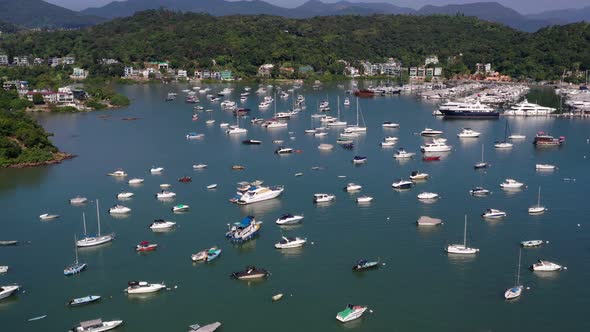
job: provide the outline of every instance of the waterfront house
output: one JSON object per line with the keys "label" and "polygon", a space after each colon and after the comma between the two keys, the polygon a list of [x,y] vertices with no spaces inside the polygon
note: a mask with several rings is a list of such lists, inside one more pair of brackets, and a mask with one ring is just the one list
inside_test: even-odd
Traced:
{"label": "waterfront house", "polygon": [[231,70],[221,70],[223,71],[219,72],[219,79],[222,80],[226,81],[230,80],[234,80]]}
{"label": "waterfront house", "polygon": [[27,56],[17,56],[13,57],[13,65],[18,66],[27,66],[29,65],[29,61]]}
{"label": "waterfront house", "polygon": [[180,79],[187,79],[188,77],[187,71],[185,70],[180,70],[180,68],[177,72],[177,78]]}

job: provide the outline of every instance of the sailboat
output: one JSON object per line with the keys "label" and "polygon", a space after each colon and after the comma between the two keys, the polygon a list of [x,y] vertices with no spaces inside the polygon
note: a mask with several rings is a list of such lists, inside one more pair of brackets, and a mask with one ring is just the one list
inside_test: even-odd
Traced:
{"label": "sailboat", "polygon": [[74,235],[75,260],[74,264],[73,264],[69,266],[64,269],[64,275],[66,276],[73,275],[77,274],[81,272],[86,268],[87,264],[85,263],[79,263],[78,258],[78,253],[76,243],[77,243],[76,238]]}
{"label": "sailboat", "polygon": [[540,201],[541,187],[539,187],[538,194],[538,201],[536,206],[529,207],[528,209],[528,213],[531,214],[541,214],[545,212],[547,210],[546,207],[540,205]]}
{"label": "sailboat", "polygon": [[98,228],[98,232],[96,236],[87,236],[86,227],[85,214],[83,213],[84,234],[84,238],[76,242],[78,247],[88,247],[100,245],[112,241],[116,235],[114,233],[106,235],[101,235],[100,222],[99,205],[98,198],[96,201],[97,220]]}
{"label": "sailboat", "polygon": [[[362,132],[366,132],[367,130],[368,129],[364,126],[360,127],[359,117],[360,113],[362,115],[359,110],[359,103],[358,98],[357,96],[356,105],[356,109],[357,115],[356,113],[357,121],[356,125],[350,126],[345,129],[346,134],[347,133]],[[363,120],[363,125],[364,123],[364,118]]]}
{"label": "sailboat", "polygon": [[484,145],[482,144],[481,156],[481,160],[480,162],[475,164],[474,167],[476,169],[481,169],[486,168],[490,165],[488,163],[484,161]]}
{"label": "sailboat", "polygon": [[247,129],[239,127],[239,118],[240,118],[239,114],[236,114],[236,124],[235,126],[231,126],[230,129],[226,130],[226,133],[229,134],[240,134],[247,133]]}
{"label": "sailboat", "polygon": [[466,246],[466,241],[467,221],[467,217],[465,214],[464,235],[464,239],[463,244],[449,244],[445,250],[447,253],[456,254],[474,254],[480,251],[476,248],[471,248]]}
{"label": "sailboat", "polygon": [[314,118],[313,116],[314,115],[310,116],[310,120],[311,124],[310,129],[306,129],[305,132],[305,133],[310,134],[314,134],[318,131],[314,128],[313,122]]}
{"label": "sailboat", "polygon": [[[274,105],[274,117],[272,121],[267,122],[265,126],[266,126],[267,129],[278,128],[285,128],[289,125],[285,122],[280,122],[279,119],[284,118],[286,119],[290,118],[290,113],[277,113],[277,102],[275,102]],[[275,100],[276,98],[276,92],[275,94]]]}
{"label": "sailboat", "polygon": [[337,104],[337,120],[332,122],[330,122],[326,125],[329,127],[346,126],[347,124],[347,122],[345,121],[341,121],[340,118],[340,110],[339,97],[338,95]]}
{"label": "sailboat", "polygon": [[517,272],[517,276],[515,285],[505,291],[504,296],[506,300],[514,299],[520,296],[522,292],[523,288],[519,281],[520,276],[521,256],[521,251],[519,248],[519,256]]}
{"label": "sailboat", "polygon": [[508,125],[508,121],[506,121],[505,130],[504,140],[502,141],[496,141],[494,145],[495,148],[500,149],[509,149],[513,147],[513,144],[507,141],[508,137],[509,128]]}

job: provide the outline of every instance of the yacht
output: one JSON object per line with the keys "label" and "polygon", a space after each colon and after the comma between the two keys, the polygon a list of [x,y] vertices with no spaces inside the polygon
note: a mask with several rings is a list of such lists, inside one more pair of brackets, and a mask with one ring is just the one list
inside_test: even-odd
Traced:
{"label": "yacht", "polygon": [[499,117],[499,112],[492,108],[477,101],[478,102],[473,103],[465,102],[448,102],[440,105],[438,111],[446,118],[460,118],[483,119],[493,119]]}
{"label": "yacht", "polygon": [[482,187],[476,187],[472,189],[469,192],[471,195],[480,197],[489,195],[491,192],[489,190]]}
{"label": "yacht", "polygon": [[557,138],[543,132],[538,132],[535,137],[534,140],[533,144],[538,147],[551,146],[558,146],[562,145],[565,141],[565,137],[561,136]]}
{"label": "yacht", "polygon": [[528,213],[531,214],[541,214],[548,210],[547,209],[546,207],[540,205],[540,199],[541,187],[539,187],[538,194],[538,198],[537,205],[533,206],[528,208]]}
{"label": "yacht", "polygon": [[239,198],[236,202],[237,204],[244,205],[263,201],[276,198],[281,195],[284,190],[284,188],[280,186],[273,186],[269,187],[263,186],[258,186],[250,189]]}
{"label": "yacht", "polygon": [[476,248],[467,247],[466,242],[467,221],[467,217],[465,214],[464,233],[464,239],[463,244],[452,244],[448,245],[446,249],[445,249],[447,253],[454,254],[474,254],[480,251],[478,250],[480,249]]}
{"label": "yacht", "polygon": [[159,199],[170,199],[175,197],[176,195],[176,193],[164,190],[162,190],[162,191],[156,194],[156,198]]}
{"label": "yacht", "polygon": [[426,137],[434,137],[442,135],[443,133],[442,131],[436,130],[430,128],[426,128],[422,131],[421,131],[420,135]]}
{"label": "yacht", "polygon": [[158,174],[164,171],[164,168],[162,167],[153,167],[150,169],[150,173],[154,174]]}
{"label": "yacht", "polygon": [[73,327],[69,332],[99,332],[108,331],[114,329],[123,324],[122,320],[103,321],[100,319],[91,320],[80,322],[78,326]]}
{"label": "yacht", "polygon": [[301,221],[304,219],[303,215],[295,215],[288,213],[284,214],[275,221],[277,225],[289,225],[301,223]]}
{"label": "yacht", "polygon": [[171,211],[176,213],[177,212],[184,212],[188,211],[190,207],[187,205],[183,204],[179,204],[174,206],[171,208]]}
{"label": "yacht", "polygon": [[556,108],[544,107],[537,104],[529,103],[526,98],[524,101],[520,103],[514,105],[504,112],[505,115],[520,116],[543,116],[548,115],[556,111]]}
{"label": "yacht", "polygon": [[257,268],[254,266],[248,266],[245,270],[236,272],[233,272],[231,275],[232,278],[240,280],[248,280],[259,279],[264,278],[270,275],[269,271],[266,270],[261,268]]}
{"label": "yacht", "polygon": [[336,319],[341,322],[344,323],[360,318],[368,308],[367,306],[357,305],[348,304],[344,310],[337,313]]}
{"label": "yacht", "polygon": [[317,193],[315,194],[314,195],[313,201],[314,203],[318,203],[331,202],[332,201],[336,198],[335,195],[328,194],[322,193]]}
{"label": "yacht", "polygon": [[[367,127],[363,124],[363,126],[360,125],[360,120],[362,116],[359,109],[359,104],[358,99],[357,97],[356,108],[356,116],[357,120],[356,125],[348,126],[345,130],[346,133],[367,132]],[[363,123],[364,123],[364,117],[363,119]]]}
{"label": "yacht", "polygon": [[424,192],[419,194],[418,193],[417,198],[420,200],[433,200],[439,198],[439,195],[436,193],[428,192]]}
{"label": "yacht", "polygon": [[152,284],[144,281],[128,281],[128,286],[124,291],[128,294],[139,294],[154,293],[166,288],[166,285],[162,283],[163,284],[156,283]]}
{"label": "yacht", "polygon": [[152,222],[149,227],[152,230],[158,230],[169,229],[173,228],[176,224],[175,222],[170,221],[166,221],[162,219],[157,219]]}
{"label": "yacht", "polygon": [[361,190],[362,188],[362,186],[354,183],[348,183],[346,187],[345,186],[344,191],[348,192],[352,192]]}
{"label": "yacht", "polygon": [[446,152],[451,151],[452,147],[448,145],[443,141],[438,140],[434,139],[431,143],[426,143],[425,145],[421,146],[421,150],[423,153],[434,152]]}
{"label": "yacht", "polygon": [[382,124],[383,129],[384,128],[399,128],[399,124],[391,122],[392,121],[387,121]]}
{"label": "yacht", "polygon": [[541,260],[538,260],[538,262],[530,266],[530,269],[534,271],[545,272],[549,272],[558,271],[564,268],[560,265],[553,262]]}
{"label": "yacht", "polygon": [[89,200],[85,197],[77,196],[76,197],[69,199],[69,203],[75,205],[84,204]]}
{"label": "yacht", "polygon": [[406,180],[400,179],[392,183],[392,187],[396,189],[410,189],[413,184],[413,182]]}
{"label": "yacht", "polygon": [[425,180],[429,177],[429,174],[420,172],[418,171],[412,171],[410,175],[410,180],[414,181]]}
{"label": "yacht", "polygon": [[484,146],[482,143],[481,159],[482,160],[474,165],[474,169],[483,169],[488,167],[489,165],[488,163],[484,161]]}
{"label": "yacht", "polygon": [[483,218],[488,219],[498,219],[503,218],[507,216],[507,213],[503,211],[495,209],[487,209],[482,215]]}
{"label": "yacht", "polygon": [[370,203],[373,199],[373,197],[369,196],[360,196],[356,198],[356,202],[359,203]]}
{"label": "yacht", "polygon": [[96,236],[87,236],[86,227],[85,216],[84,212],[83,215],[84,237],[76,242],[77,247],[90,247],[99,245],[110,242],[114,239],[115,235],[114,234],[102,235],[101,234],[100,222],[99,203],[97,199],[96,201],[97,223],[98,227],[98,231]]}
{"label": "yacht", "polygon": [[125,177],[127,176],[127,172],[126,174],[123,170],[119,170],[115,171],[107,174],[110,176],[117,177]]}
{"label": "yacht", "polygon": [[404,159],[411,158],[416,154],[412,152],[407,152],[405,149],[401,148],[400,148],[393,154],[394,158],[400,159]]}
{"label": "yacht", "polygon": [[274,245],[276,249],[286,249],[302,247],[307,241],[307,239],[306,238],[294,237],[287,237],[283,236],[280,242],[279,242]]}
{"label": "yacht", "polygon": [[19,290],[20,286],[16,285],[2,285],[4,286],[0,286],[0,300],[4,299],[12,295]]}
{"label": "yacht", "polygon": [[131,212],[131,209],[127,207],[120,205],[115,205],[109,209],[109,213],[114,214],[127,214]]}
{"label": "yacht", "polygon": [[547,164],[536,164],[535,167],[536,170],[539,171],[543,171],[547,170],[551,171],[556,169],[556,167],[555,165]]}
{"label": "yacht", "polygon": [[477,138],[480,136],[480,132],[475,131],[469,128],[463,128],[461,132],[458,134],[456,135],[460,138]]}
{"label": "yacht", "polygon": [[519,182],[513,179],[508,178],[502,183],[499,185],[504,189],[518,189],[523,187],[524,185],[524,183]]}

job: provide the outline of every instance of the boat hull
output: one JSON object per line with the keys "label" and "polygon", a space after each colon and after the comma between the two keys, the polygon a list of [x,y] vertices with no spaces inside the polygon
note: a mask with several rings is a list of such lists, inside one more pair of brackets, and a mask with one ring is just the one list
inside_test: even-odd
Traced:
{"label": "boat hull", "polygon": [[440,110],[444,117],[444,119],[499,119],[499,111],[483,112],[463,111],[445,110]]}

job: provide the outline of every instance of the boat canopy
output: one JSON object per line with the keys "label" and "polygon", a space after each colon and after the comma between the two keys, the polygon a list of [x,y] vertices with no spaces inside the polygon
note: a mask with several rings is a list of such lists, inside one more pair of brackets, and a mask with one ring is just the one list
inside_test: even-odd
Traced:
{"label": "boat canopy", "polygon": [[252,216],[247,216],[242,219],[239,225],[239,227],[246,227],[250,225],[254,219],[254,217]]}
{"label": "boat canopy", "polygon": [[293,215],[289,213],[286,213],[282,215],[281,218],[282,219],[292,218],[293,216]]}

